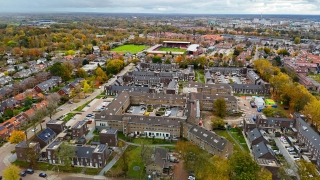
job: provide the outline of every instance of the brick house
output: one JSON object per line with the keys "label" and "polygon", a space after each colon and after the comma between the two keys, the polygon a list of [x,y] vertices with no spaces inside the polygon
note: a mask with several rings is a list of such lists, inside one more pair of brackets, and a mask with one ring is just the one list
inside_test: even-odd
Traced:
{"label": "brick house", "polygon": [[265,142],[263,143],[268,144],[270,143],[265,139],[260,131],[261,130],[259,130],[256,128],[252,130],[247,132],[247,137],[249,141],[251,146],[253,146],[261,142]]}
{"label": "brick house", "polygon": [[64,131],[66,122],[65,121],[51,120],[50,121],[46,123],[46,127],[50,128],[52,130],[57,134],[58,134]]}
{"label": "brick house", "polygon": [[272,149],[265,144],[265,142],[261,141],[263,142],[261,142],[257,144],[252,146],[252,152],[255,158],[257,159],[264,158],[262,159],[276,160],[275,154],[274,153]]}
{"label": "brick house", "polygon": [[54,138],[55,140],[56,134],[54,131],[47,127],[47,128],[43,130],[43,131],[36,135],[32,141],[39,142],[41,148],[43,148],[47,145],[50,144],[50,143]]}
{"label": "brick house", "polygon": [[31,142],[30,141],[29,146],[28,146],[26,141],[23,141],[19,143],[15,146],[16,156],[17,154],[17,160],[22,161],[26,161],[28,159],[27,152],[28,148],[32,149],[32,150],[38,154],[40,154],[41,148],[40,149],[40,144],[37,142]]}
{"label": "brick house", "polygon": [[281,118],[267,117],[264,115],[257,115],[256,117],[256,121],[257,127],[259,127],[261,129],[273,131],[276,131],[277,129],[284,128],[292,128],[294,123],[293,119],[287,118]]}
{"label": "brick house", "polygon": [[99,135],[100,143],[103,144],[108,144],[108,146],[117,146],[118,142],[118,130],[116,129],[104,129],[100,131]]}
{"label": "brick house", "polygon": [[74,126],[73,125],[71,129],[72,133],[72,137],[73,139],[77,139],[83,137],[87,134],[88,130],[87,122],[83,120],[84,121],[81,121],[77,122]]}

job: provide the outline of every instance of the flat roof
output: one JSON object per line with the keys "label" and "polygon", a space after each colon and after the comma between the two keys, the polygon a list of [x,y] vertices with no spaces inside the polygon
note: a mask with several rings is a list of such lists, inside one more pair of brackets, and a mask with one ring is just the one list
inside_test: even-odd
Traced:
{"label": "flat roof", "polygon": [[194,52],[198,50],[198,46],[199,47],[201,46],[198,44],[191,44],[187,49],[187,51],[191,51]]}
{"label": "flat roof", "polygon": [[260,158],[256,159],[256,161],[259,165],[266,166],[273,166],[278,167],[279,165],[275,160],[265,159]]}
{"label": "flat roof", "polygon": [[182,41],[163,41],[163,43],[186,43],[190,44],[190,42]]}

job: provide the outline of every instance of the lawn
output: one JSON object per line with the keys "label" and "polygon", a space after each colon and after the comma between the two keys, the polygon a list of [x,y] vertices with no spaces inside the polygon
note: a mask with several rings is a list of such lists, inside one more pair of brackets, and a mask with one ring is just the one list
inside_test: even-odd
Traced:
{"label": "lawn", "polygon": [[186,50],[178,48],[169,48],[163,47],[158,50],[160,51],[162,51],[171,52],[169,51],[174,52],[185,52]]}
{"label": "lawn", "polygon": [[[141,174],[141,178],[145,176],[144,164],[141,159],[140,156],[141,147],[133,146],[128,146],[126,150],[126,154],[128,155],[128,159],[127,161],[128,167],[127,178],[136,178],[136,179],[140,178],[140,172]],[[108,171],[106,175],[109,177],[121,176],[123,174],[122,170],[123,166],[123,162],[122,159],[119,159],[115,165]],[[140,168],[140,170],[138,171],[134,171],[133,168],[135,166],[139,166]]]}
{"label": "lawn", "polygon": [[240,147],[228,133],[226,130],[216,130],[214,131],[217,135],[225,137],[226,139],[234,144],[234,151],[241,151],[241,148]]}
{"label": "lawn", "polygon": [[[71,167],[59,166],[42,162],[38,162],[35,167],[31,167],[36,170],[46,171],[50,170],[55,171],[57,171],[59,167],[59,170],[61,172],[79,173],[83,170],[82,169],[81,167]],[[18,160],[12,163],[12,164],[16,165],[22,168],[30,168],[29,165],[29,163],[24,161],[18,161]]]}
{"label": "lawn", "polygon": [[89,101],[75,109],[75,111],[82,111],[82,109],[93,101],[93,99]]}
{"label": "lawn", "polygon": [[124,46],[120,46],[115,48],[110,51],[115,52],[120,52],[124,53],[129,52],[133,54],[135,54],[142,51],[147,47],[143,45],[122,45]]}
{"label": "lawn", "polygon": [[68,113],[65,118],[61,119],[66,122],[73,118],[75,115],[75,113]]}
{"label": "lawn", "polygon": [[318,74],[314,74],[316,75],[309,75],[312,79],[320,83],[320,75]]}
{"label": "lawn", "polygon": [[[238,129],[231,128],[230,131],[235,139],[237,139],[237,140],[247,152],[250,152],[248,148],[247,144],[243,135],[241,131],[241,129]],[[238,131],[240,130],[240,134]]]}
{"label": "lawn", "polygon": [[136,138],[132,140],[133,143],[140,144],[176,144],[176,142],[166,140],[162,139],[154,138]]}
{"label": "lawn", "polygon": [[196,76],[196,81],[198,82],[205,83],[205,79],[203,70],[195,70]]}

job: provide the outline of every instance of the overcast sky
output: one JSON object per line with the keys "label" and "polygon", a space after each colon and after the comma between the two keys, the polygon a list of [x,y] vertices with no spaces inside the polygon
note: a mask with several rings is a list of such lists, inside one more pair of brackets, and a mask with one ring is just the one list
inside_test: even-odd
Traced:
{"label": "overcast sky", "polygon": [[69,12],[104,12],[144,13],[177,13],[200,14],[261,14],[259,13],[268,14],[320,14],[320,0],[0,0],[0,12]]}

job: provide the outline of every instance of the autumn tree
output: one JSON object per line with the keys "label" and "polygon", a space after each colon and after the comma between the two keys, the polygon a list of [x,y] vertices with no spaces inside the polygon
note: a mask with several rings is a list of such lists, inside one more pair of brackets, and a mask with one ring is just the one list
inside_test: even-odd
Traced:
{"label": "autumn tree", "polygon": [[274,91],[277,94],[281,94],[279,95],[283,94],[283,93],[286,89],[288,84],[292,83],[292,81],[290,77],[288,75],[281,72],[279,74],[270,78],[270,84],[273,89],[273,93]]}
{"label": "autumn tree", "polygon": [[13,144],[17,144],[26,139],[26,136],[24,132],[23,131],[13,130],[9,139],[9,142]]}
{"label": "autumn tree", "polygon": [[257,175],[260,169],[259,165],[253,160],[249,153],[242,151],[238,151],[240,152],[235,152],[230,158],[230,163],[231,171],[233,172],[233,176],[232,179],[241,180],[246,180],[244,179],[253,180],[257,179]]}
{"label": "autumn tree", "polygon": [[295,37],[294,42],[296,44],[300,44],[300,38],[299,37]]}
{"label": "autumn tree", "polygon": [[90,85],[86,82],[88,81],[84,80],[82,82],[83,90],[84,94],[85,93],[89,92],[90,88]]}
{"label": "autumn tree", "polygon": [[87,78],[88,76],[87,72],[82,68],[81,68],[77,69],[77,70],[75,74],[77,78]]}
{"label": "autumn tree", "polygon": [[71,79],[71,71],[64,65],[59,62],[57,62],[53,64],[50,68],[50,72],[52,75],[61,77],[63,81],[69,81],[67,80]]}
{"label": "autumn tree", "polygon": [[69,61],[67,61],[62,64],[70,73],[71,74],[75,67],[76,66],[72,65],[74,64]]}
{"label": "autumn tree", "polygon": [[60,163],[67,167],[71,166],[72,158],[76,156],[76,150],[75,146],[68,145],[66,142],[63,142],[56,150],[55,155]]}
{"label": "autumn tree", "polygon": [[268,170],[264,168],[260,168],[260,171],[257,172],[257,180],[270,180],[274,179],[272,177],[272,173]]}
{"label": "autumn tree", "polygon": [[320,125],[320,101],[314,98],[314,99],[310,100],[312,101],[310,102],[305,106],[304,107],[303,112],[308,118],[311,122],[312,124],[316,124],[319,129]]}
{"label": "autumn tree", "polygon": [[227,108],[225,99],[221,98],[219,98],[215,100],[213,104],[213,110],[218,117],[222,118],[226,116],[227,112]]}
{"label": "autumn tree", "polygon": [[222,118],[218,117],[214,117],[211,122],[213,123],[211,124],[213,128],[219,128],[224,127],[225,123]]}
{"label": "autumn tree", "polygon": [[105,82],[107,79],[108,78],[105,72],[99,67],[98,67],[95,72],[95,74],[98,80],[99,77],[99,83]]}
{"label": "autumn tree", "polygon": [[116,74],[120,72],[124,67],[125,64],[123,60],[115,59],[116,60],[111,60],[107,63],[106,67],[106,71],[108,75],[112,74]]}
{"label": "autumn tree", "polygon": [[320,176],[316,168],[316,165],[310,162],[308,162],[303,159],[296,163],[298,167],[298,173],[300,177],[301,180],[318,179],[320,179]]}
{"label": "autumn tree", "polygon": [[20,176],[19,173],[20,175],[20,169],[16,166],[11,164],[5,168],[3,172],[3,178],[6,180],[19,180]]}
{"label": "autumn tree", "polygon": [[153,56],[152,58],[152,62],[155,63],[162,63],[162,61],[161,57],[157,56]]}

